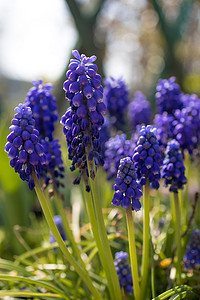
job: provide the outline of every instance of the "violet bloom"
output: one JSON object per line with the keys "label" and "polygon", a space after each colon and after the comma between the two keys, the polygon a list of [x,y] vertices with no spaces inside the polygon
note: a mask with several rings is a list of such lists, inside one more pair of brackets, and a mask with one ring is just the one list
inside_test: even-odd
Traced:
{"label": "violet bloom", "polygon": [[152,115],[151,107],[149,102],[141,91],[136,91],[138,92],[135,92],[133,100],[130,103],[128,107],[128,116],[131,126],[134,131],[136,131],[137,125],[143,124],[144,125],[150,124],[151,123]]}
{"label": "violet bloom", "polygon": [[92,163],[94,159],[96,165],[103,165],[103,159],[100,154],[101,150],[99,139],[99,131],[105,121],[103,115],[106,111],[106,107],[103,101],[103,88],[101,85],[101,76],[97,72],[97,66],[92,63],[96,60],[96,56],[86,57],[84,54],[80,55],[78,51],[74,50],[72,52],[75,59],[71,59],[67,73],[66,72],[68,78],[64,83],[63,87],[65,91],[66,99],[68,99],[70,106],[60,120],[64,127],[63,132],[66,137],[68,148],[68,156],[72,163],[71,171],[72,171],[78,168],[80,171],[80,175],[75,179],[74,184],[79,184],[82,176],[86,184],[86,190],[89,191],[88,178],[87,159],[91,166],[91,171],[89,175],[93,180],[95,176],[95,171]]}
{"label": "violet bloom", "polygon": [[128,263],[128,254],[125,252],[121,251],[115,253],[115,258],[114,263],[117,274],[119,281],[121,290],[123,288],[125,292],[129,294],[133,294],[133,283],[130,265]]}
{"label": "violet bloom", "polygon": [[162,159],[159,145],[156,134],[156,129],[149,125],[145,126],[142,126],[140,131],[140,135],[132,158],[135,163],[135,167],[137,171],[138,178],[141,180],[141,184],[143,185],[146,183],[146,179],[148,179],[150,183],[151,188],[156,189],[160,188],[159,187],[160,173],[160,168],[162,164]]}
{"label": "violet bloom", "polygon": [[31,109],[33,113],[33,117],[35,120],[35,127],[39,132],[39,137],[42,138],[48,138],[49,141],[53,140],[54,123],[58,120],[57,106],[56,102],[56,98],[52,95],[51,90],[52,92],[52,84],[48,83],[44,85],[42,80],[38,80],[40,81],[34,81],[32,82],[34,86],[31,88],[27,94],[25,101],[25,105],[31,107]]}
{"label": "violet bloom", "polygon": [[126,157],[122,159],[121,159],[117,174],[115,181],[114,187],[115,193],[113,197],[112,204],[115,206],[119,206],[120,204],[122,208],[127,209],[131,203],[132,210],[138,211],[141,207],[141,204],[139,200],[142,196],[141,186],[137,179],[137,174],[132,160],[130,157]]}
{"label": "violet bloom", "polygon": [[165,179],[164,186],[166,186],[170,185],[170,191],[176,193],[178,193],[178,189],[183,189],[183,186],[186,184],[187,180],[185,176],[185,169],[184,165],[183,156],[180,150],[179,149],[179,143],[175,140],[173,140],[168,143],[165,155],[165,160],[164,158],[161,174],[163,179],[164,178]]}
{"label": "violet bloom", "polygon": [[181,100],[181,91],[179,86],[176,82],[176,77],[172,77],[168,79],[159,79],[158,83],[156,87],[156,91],[157,91],[155,95],[156,98],[157,108],[158,113],[163,114],[161,113],[166,112],[169,114],[173,114],[176,109],[182,109],[183,105],[182,101]]}
{"label": "violet bloom", "polygon": [[116,79],[112,77],[111,77],[104,80],[104,95],[105,103],[106,103],[109,116],[113,125],[117,130],[121,130],[122,129],[124,124],[125,124],[125,116],[129,101],[129,94],[128,89],[124,80],[120,78]]}
{"label": "violet bloom", "polygon": [[44,153],[44,148],[39,142],[39,132],[35,128],[35,121],[32,114],[31,108],[24,105],[24,104],[20,104],[15,109],[16,114],[12,120],[12,125],[8,128],[11,132],[7,138],[7,143],[5,146],[5,151],[7,152],[10,159],[10,164],[15,170],[15,172],[19,173],[21,179],[27,181],[30,189],[32,190],[35,185],[33,180],[31,177],[32,172],[35,170],[38,176],[41,175],[42,166],[46,163],[46,157]]}

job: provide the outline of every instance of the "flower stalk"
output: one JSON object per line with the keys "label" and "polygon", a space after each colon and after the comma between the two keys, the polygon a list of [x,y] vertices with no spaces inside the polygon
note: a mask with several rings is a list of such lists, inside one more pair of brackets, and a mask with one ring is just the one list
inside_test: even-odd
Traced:
{"label": "flower stalk", "polygon": [[134,292],[135,296],[135,300],[139,300],[140,298],[140,289],[138,275],[138,269],[137,258],[135,240],[134,225],[131,203],[128,208],[126,210],[126,214],[128,231],[129,249],[131,264],[131,268],[133,280]]}
{"label": "flower stalk", "polygon": [[32,177],[35,183],[35,190],[37,195],[45,217],[50,229],[56,240],[60,248],[67,260],[68,260],[69,264],[73,266],[75,270],[88,287],[95,298],[102,300],[102,299],[99,293],[94,286],[86,271],[81,267],[79,265],[75,260],[73,256],[71,255],[64,242],[53,220],[53,217],[50,210],[47,202],[40,186],[37,176],[35,172],[32,172]]}

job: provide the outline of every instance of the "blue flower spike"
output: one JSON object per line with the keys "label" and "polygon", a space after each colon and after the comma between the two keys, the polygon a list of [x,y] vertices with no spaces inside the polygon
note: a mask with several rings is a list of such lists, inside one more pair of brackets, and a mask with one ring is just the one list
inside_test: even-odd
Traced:
{"label": "blue flower spike", "polygon": [[128,263],[128,254],[125,252],[121,251],[115,253],[115,258],[114,263],[117,274],[119,281],[121,290],[123,288],[125,292],[129,294],[133,294],[133,282],[132,278],[130,265]]}
{"label": "blue flower spike", "polygon": [[[80,171],[80,175],[74,180],[74,184],[79,184],[82,177],[85,182],[87,191],[91,190],[88,184],[88,176],[90,176],[93,180],[95,176],[95,171],[93,168],[93,160],[97,166],[98,165],[103,166],[104,162],[101,153],[101,148],[99,140],[99,132],[104,122],[103,114],[106,114],[106,107],[103,101],[103,88],[101,85],[101,77],[97,72],[97,66],[92,63],[96,60],[96,56],[86,57],[83,53],[81,56],[77,50],[73,50],[72,53],[76,59],[71,59],[70,63],[68,67],[69,69],[66,74],[68,79],[64,82],[63,86],[66,98],[69,102],[70,106],[62,117],[60,123],[64,126],[63,133],[66,137],[68,149],[68,157],[72,161],[71,172],[78,168]],[[88,167],[87,165],[88,161],[91,167],[91,171],[88,175]]]}
{"label": "blue flower spike", "polygon": [[22,180],[28,182],[29,188],[31,191],[35,185],[33,180],[31,177],[32,172],[35,170],[38,176],[40,176],[42,171],[43,165],[46,164],[46,158],[43,147],[39,142],[39,132],[35,128],[35,121],[30,107],[28,107],[23,104],[19,104],[15,109],[16,114],[12,120],[12,125],[8,128],[11,132],[7,138],[7,143],[5,146],[5,151],[7,152],[10,159],[10,164],[15,170],[19,175]]}
{"label": "blue flower spike", "polygon": [[156,129],[149,125],[145,126],[142,126],[140,130],[139,138],[132,158],[135,163],[135,167],[137,171],[138,178],[139,178],[142,185],[145,185],[147,179],[150,183],[150,187],[154,189],[159,189],[159,181],[161,177],[160,172],[160,168],[162,165],[162,159],[159,145],[156,134]]}
{"label": "blue flower spike", "polygon": [[180,146],[178,142],[175,140],[173,140],[168,143],[165,154],[166,155],[163,164],[161,175],[165,180],[164,182],[164,186],[170,186],[170,191],[176,193],[178,193],[178,189],[183,189],[184,185],[186,184],[187,180],[185,176],[185,169],[184,164],[183,155],[180,150]]}
{"label": "blue flower spike", "polygon": [[134,165],[130,157],[126,157],[122,159],[121,159],[117,174],[115,181],[114,187],[115,193],[113,197],[112,204],[115,206],[119,206],[120,204],[123,209],[127,209],[130,205],[131,203],[132,209],[132,210],[139,211],[141,208],[141,204],[139,200],[142,196],[141,186],[138,182],[137,179],[137,175],[135,170]]}

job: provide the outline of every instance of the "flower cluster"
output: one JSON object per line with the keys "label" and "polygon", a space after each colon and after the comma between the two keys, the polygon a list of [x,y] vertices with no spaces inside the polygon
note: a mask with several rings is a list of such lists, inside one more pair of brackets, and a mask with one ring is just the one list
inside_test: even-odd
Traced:
{"label": "flower cluster", "polygon": [[181,100],[181,91],[179,86],[176,82],[175,83],[176,79],[175,77],[172,77],[168,79],[160,79],[158,82],[156,89],[157,91],[155,95],[157,104],[157,107],[158,113],[162,114],[165,110],[168,114],[173,114],[173,112],[177,109],[182,109],[183,105],[183,104]]}
{"label": "flower cluster", "polygon": [[16,113],[14,117],[11,122],[13,124],[8,128],[11,132],[7,138],[7,143],[5,146],[5,151],[8,152],[8,157],[11,159],[10,162],[11,167],[15,168],[15,172],[19,173],[21,179],[27,181],[30,189],[32,190],[34,187],[34,182],[31,176],[34,168],[39,176],[42,170],[42,165],[46,164],[46,158],[43,147],[39,142],[39,132],[34,128],[35,122],[32,113],[31,108],[26,106],[22,104],[18,104],[20,105],[14,109]]}
{"label": "flower cluster", "polygon": [[116,253],[115,254],[115,258],[114,263],[117,274],[119,281],[121,290],[123,287],[125,291],[125,292],[129,294],[133,294],[133,283],[130,266],[128,263],[128,254],[125,252],[121,251]]}
{"label": "flower cluster", "polygon": [[[60,215],[55,215],[53,219],[56,225],[61,236],[64,241],[66,241],[67,240],[65,232],[63,226],[62,219]],[[51,231],[50,230],[50,234],[49,241],[51,244],[55,242],[56,241],[54,236],[53,235]]]}
{"label": "flower cluster", "polygon": [[63,178],[64,176],[64,168],[63,161],[61,155],[61,151],[60,149],[61,147],[59,143],[59,139],[48,141],[41,139],[41,143],[44,149],[44,150],[46,157],[46,164],[43,168],[43,177],[45,177],[45,183],[46,187],[50,182],[51,181],[53,181],[56,185],[58,188],[61,184],[59,180],[59,178]]}
{"label": "flower cluster", "polygon": [[141,204],[139,200],[142,196],[141,187],[137,180],[137,175],[134,166],[133,162],[130,157],[126,157],[122,159],[121,159],[117,174],[115,181],[114,187],[115,193],[113,197],[112,204],[115,206],[119,206],[120,204],[122,208],[127,209],[131,203],[132,210],[138,211],[141,207]]}
{"label": "flower cluster", "polygon": [[127,156],[132,156],[134,146],[131,140],[126,140],[126,136],[125,134],[121,134],[109,139],[105,144],[104,165],[104,169],[107,173],[107,179],[109,180],[116,177],[117,172],[120,162],[121,159]]}
{"label": "flower cluster", "polygon": [[185,169],[184,165],[183,156],[180,150],[179,149],[179,143],[175,140],[171,140],[168,144],[166,149],[165,158],[163,162],[163,165],[161,173],[163,179],[164,178],[165,180],[164,185],[166,186],[170,185],[170,191],[176,193],[178,192],[178,189],[183,189],[184,184],[186,184]]}
{"label": "flower cluster", "polygon": [[53,138],[52,134],[54,130],[54,124],[58,119],[57,106],[55,97],[51,94],[52,88],[52,84],[49,83],[44,85],[42,80],[38,80],[40,81],[34,81],[32,82],[34,86],[28,92],[24,103],[31,108],[33,115],[34,120],[35,118],[35,127],[39,132],[39,137],[46,138],[51,141]]}
{"label": "flower cluster", "polygon": [[129,101],[129,93],[127,87],[125,83],[121,78],[117,79],[115,79],[111,77],[103,81],[105,86],[104,89],[104,95],[105,101],[110,118],[111,117],[113,125],[114,126],[118,129],[122,129],[122,124],[123,126],[125,122],[124,117]]}
{"label": "flower cluster", "polygon": [[160,172],[160,168],[162,164],[162,159],[159,144],[156,135],[156,129],[149,125],[145,126],[142,126],[140,130],[140,135],[132,158],[135,163],[135,167],[137,171],[138,178],[141,179],[141,184],[145,184],[146,179],[148,179],[150,183],[151,188],[157,189],[159,188]]}
{"label": "flower cluster", "polygon": [[[69,101],[70,106],[62,117],[60,123],[64,125],[63,132],[66,137],[68,148],[69,159],[72,160],[72,165],[71,170],[80,169],[80,176],[77,177],[74,182],[76,184],[80,183],[81,175],[84,179],[86,184],[86,189],[89,190],[88,182],[87,158],[92,167],[92,162],[94,158],[96,164],[103,165],[103,160],[100,154],[101,149],[99,141],[99,131],[104,122],[103,114],[106,112],[106,107],[103,101],[103,88],[101,85],[101,76],[97,72],[97,66],[92,63],[96,60],[96,56],[86,57],[84,54],[80,55],[76,49],[72,52],[75,59],[71,59],[67,73],[66,72],[68,79],[64,82],[63,89],[64,87],[66,97]],[[95,175],[93,168],[89,177],[93,179]]]}
{"label": "flower cluster", "polygon": [[146,125],[151,123],[152,113],[151,109],[150,104],[147,100],[143,93],[139,91],[136,91],[134,95],[133,101],[131,101],[128,107],[128,115],[131,126],[134,131],[136,130],[137,125],[142,124]]}
{"label": "flower cluster", "polygon": [[193,232],[187,247],[184,257],[184,262],[186,270],[200,269],[200,230],[198,229]]}

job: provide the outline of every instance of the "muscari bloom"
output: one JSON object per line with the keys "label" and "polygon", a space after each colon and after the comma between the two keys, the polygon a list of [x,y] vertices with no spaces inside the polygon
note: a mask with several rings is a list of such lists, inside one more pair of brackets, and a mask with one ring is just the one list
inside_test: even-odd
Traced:
{"label": "muscari bloom", "polygon": [[175,83],[176,79],[175,77],[172,77],[168,79],[160,79],[156,87],[156,91],[157,91],[155,95],[156,98],[157,108],[158,113],[163,114],[161,113],[166,112],[169,114],[173,114],[176,109],[182,109],[183,105],[182,101],[181,100],[181,91],[179,86],[176,82]]}
{"label": "muscari bloom", "polygon": [[52,89],[52,84],[48,83],[44,85],[42,80],[38,80],[40,81],[34,81],[32,82],[34,86],[31,88],[27,94],[25,101],[25,105],[31,107],[32,113],[33,113],[33,117],[35,120],[35,127],[39,132],[39,137],[41,138],[45,138],[52,142],[53,139],[54,123],[57,122],[58,118],[56,99],[51,93]]}
{"label": "muscari bloom", "polygon": [[[103,101],[103,88],[101,85],[101,76],[97,72],[97,66],[92,63],[96,60],[96,56],[86,57],[84,54],[80,55],[78,51],[76,49],[72,52],[75,59],[71,59],[67,73],[66,72],[68,79],[64,82],[63,89],[64,87],[66,97],[69,101],[70,106],[62,117],[60,123],[64,125],[63,132],[66,137],[68,148],[68,156],[72,163],[71,172],[79,167],[80,175],[75,179],[74,184],[79,184],[82,176],[86,184],[86,191],[90,190],[88,183],[88,175],[93,179],[94,179],[95,175],[92,164],[93,158],[96,165],[103,165],[103,159],[100,153],[101,152],[101,148],[99,140],[99,131],[104,122],[103,114],[106,112],[106,107]],[[88,174],[87,163],[87,158],[91,166],[91,172]]]}
{"label": "muscari bloom", "polygon": [[46,141],[45,139],[41,139],[41,143],[44,149],[44,150],[46,157],[46,164],[43,168],[43,176],[45,179],[45,186],[52,182],[56,184],[57,188],[61,185],[62,185],[59,179],[62,179],[64,176],[64,167],[60,148],[59,139],[54,140],[50,141]]}
{"label": "muscari bloom", "polygon": [[184,260],[185,269],[188,270],[200,269],[200,230],[198,229],[196,229],[192,234],[192,235],[188,244],[186,250],[183,260]]}
{"label": "muscari bloom", "polygon": [[175,140],[173,140],[168,143],[166,150],[166,154],[165,159],[164,159],[162,168],[161,175],[165,180],[164,182],[164,186],[166,186],[170,185],[170,189],[169,189],[171,192],[178,193],[178,189],[183,189],[183,186],[186,184],[187,180],[185,176],[185,169],[184,165],[183,156],[180,150],[179,149],[179,143]]}
{"label": "muscari bloom", "polygon": [[120,204],[122,208],[127,209],[131,203],[132,209],[133,210],[137,211],[141,209],[141,204],[139,200],[142,196],[141,186],[137,180],[137,174],[132,160],[130,157],[126,157],[122,159],[121,159],[117,174],[115,181],[114,187],[115,193],[113,197],[112,204],[115,206],[119,206]]}
{"label": "muscari bloom", "polygon": [[46,162],[46,158],[43,147],[39,142],[39,132],[35,128],[35,121],[32,114],[31,108],[26,106],[23,104],[18,104],[20,105],[14,109],[16,113],[14,117],[11,122],[13,124],[8,128],[11,132],[7,138],[7,143],[5,146],[5,151],[8,152],[8,156],[10,159],[10,164],[20,176],[22,180],[28,181],[29,188],[32,190],[35,185],[33,180],[31,177],[32,172],[35,170],[38,176],[41,175],[41,171],[43,166]]}
{"label": "muscari bloom", "polygon": [[47,160],[46,159],[46,164],[41,170],[41,176],[45,179],[44,187],[46,187],[49,183],[53,182],[58,188],[61,183],[59,179],[64,177],[64,167],[60,149],[59,140],[54,140],[53,135],[55,128],[55,124],[58,120],[58,116],[56,99],[51,93],[53,88],[51,83],[43,84],[42,80],[37,81],[32,82],[34,86],[31,88],[27,94],[24,104],[31,107],[33,113],[33,117],[35,121],[35,127],[39,132],[39,141],[43,146]]}
{"label": "muscari bloom", "polygon": [[[61,236],[64,241],[66,241],[67,240],[65,232],[63,226],[62,219],[60,215],[57,215],[53,217],[54,222],[56,225]],[[50,234],[49,241],[51,244],[55,242],[56,241],[54,236],[53,235],[51,231],[50,230]]]}
{"label": "muscari bloom", "polygon": [[138,178],[139,178],[142,185],[146,184],[146,180],[147,178],[150,183],[150,187],[154,189],[158,189],[159,187],[159,181],[161,176],[160,173],[160,168],[162,164],[162,159],[159,145],[156,134],[156,129],[149,125],[145,126],[141,126],[140,133],[138,141],[132,158],[135,163],[135,167],[137,171]]}
{"label": "muscari bloom", "polygon": [[137,125],[142,124],[146,125],[151,123],[152,114],[151,107],[149,102],[141,91],[136,91],[138,92],[135,92],[133,100],[130,103],[128,107],[128,116],[131,126],[134,131],[136,130]]}
{"label": "muscari bloom", "polygon": [[132,278],[130,265],[128,263],[128,254],[125,252],[122,251],[115,253],[115,258],[114,263],[117,274],[119,281],[121,290],[123,288],[127,294],[133,294],[133,282]]}
{"label": "muscari bloom", "polygon": [[105,143],[104,164],[104,169],[107,173],[107,179],[110,180],[116,177],[118,169],[120,162],[121,159],[127,156],[132,156],[134,145],[131,140],[127,140],[125,134],[121,134],[119,135],[115,135],[117,136],[111,138]]}
{"label": "muscari bloom", "polygon": [[129,100],[129,94],[128,89],[125,83],[121,78],[117,79],[111,77],[104,80],[104,95],[105,103],[106,103],[109,116],[111,118],[113,126],[117,128],[118,130],[122,129],[122,128],[125,123],[125,114],[128,106]]}

